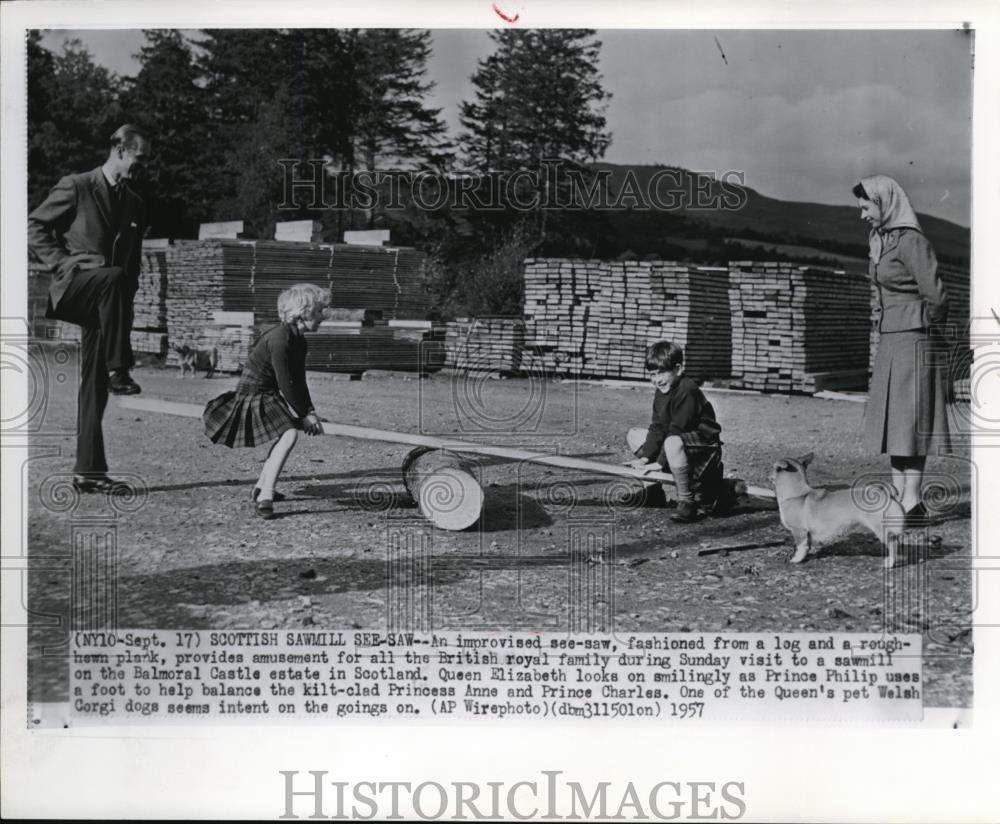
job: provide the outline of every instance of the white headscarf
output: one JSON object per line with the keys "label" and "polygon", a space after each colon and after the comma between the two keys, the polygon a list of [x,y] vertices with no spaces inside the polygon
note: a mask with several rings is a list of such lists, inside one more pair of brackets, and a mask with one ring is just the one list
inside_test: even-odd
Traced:
{"label": "white headscarf", "polygon": [[884,233],[894,229],[909,227],[922,231],[920,224],[904,190],[896,180],[884,175],[875,175],[861,179],[861,185],[870,201],[878,208],[879,224],[871,230],[869,237],[870,255],[873,262],[878,263],[882,254]]}

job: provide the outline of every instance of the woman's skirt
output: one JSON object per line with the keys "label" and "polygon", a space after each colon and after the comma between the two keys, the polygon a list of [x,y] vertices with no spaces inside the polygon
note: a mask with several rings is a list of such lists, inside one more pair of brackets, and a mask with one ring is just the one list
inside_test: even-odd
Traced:
{"label": "woman's skirt", "polygon": [[948,453],[951,447],[947,414],[949,369],[947,347],[936,342],[923,331],[882,333],[878,345],[864,418],[864,447],[868,452],[904,457],[922,456]]}
{"label": "woman's skirt", "polygon": [[215,443],[222,443],[229,447],[253,447],[274,441],[289,429],[301,429],[301,420],[295,417],[277,394],[256,393],[245,394],[229,391],[208,402],[203,413],[203,420],[207,436]]}

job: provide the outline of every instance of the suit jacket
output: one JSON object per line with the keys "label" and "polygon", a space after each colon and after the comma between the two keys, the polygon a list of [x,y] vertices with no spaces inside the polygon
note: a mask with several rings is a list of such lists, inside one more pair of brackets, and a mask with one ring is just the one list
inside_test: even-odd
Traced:
{"label": "suit jacket", "polygon": [[145,205],[143,199],[126,187],[119,221],[114,220],[113,194],[102,169],[99,167],[89,172],[65,176],[54,186],[43,203],[28,216],[28,245],[35,256],[53,272],[49,293],[50,300],[49,317],[66,290],[81,259],[95,255],[103,257],[106,266],[120,266],[137,281],[141,262],[141,243],[145,228]]}

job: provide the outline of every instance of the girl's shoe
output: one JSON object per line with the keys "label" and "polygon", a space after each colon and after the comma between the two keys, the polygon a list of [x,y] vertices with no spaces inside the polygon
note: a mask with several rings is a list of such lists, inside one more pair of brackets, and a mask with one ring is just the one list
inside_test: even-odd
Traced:
{"label": "girl's shoe", "polygon": [[257,516],[267,520],[274,519],[273,500],[261,499],[256,501],[255,511]]}
{"label": "girl's shoe", "polygon": [[[286,496],[278,491],[273,491],[272,496],[272,502],[279,502],[285,500]],[[254,486],[252,493],[252,501],[256,502],[260,494],[260,488]]]}

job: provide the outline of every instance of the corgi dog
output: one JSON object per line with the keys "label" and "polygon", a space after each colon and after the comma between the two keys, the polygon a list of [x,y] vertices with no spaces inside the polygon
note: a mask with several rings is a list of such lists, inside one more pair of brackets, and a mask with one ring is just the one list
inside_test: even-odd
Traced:
{"label": "corgi dog", "polygon": [[[854,489],[835,490],[811,487],[805,471],[813,458],[812,453],[796,459],[782,459],[773,464],[773,479],[782,525],[791,532],[796,548],[790,563],[800,563],[805,560],[814,544],[825,543],[858,527],[867,528],[881,540],[886,550],[884,565],[887,569],[896,566],[897,550],[904,527],[904,510],[896,492],[890,485],[888,491],[880,485],[873,486],[871,496]],[[869,507],[863,505],[867,498],[886,501],[882,507]]]}
{"label": "corgi dog", "polygon": [[181,376],[185,377],[189,369],[193,378],[198,370],[206,370],[205,378],[212,378],[217,367],[219,359],[217,348],[200,349],[184,344],[172,344],[171,348],[178,354],[180,360]]}

